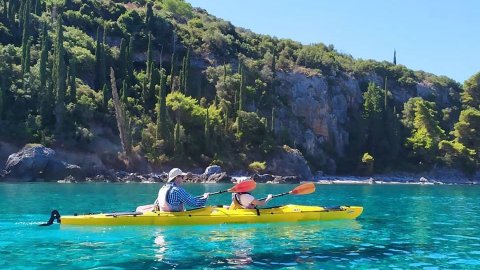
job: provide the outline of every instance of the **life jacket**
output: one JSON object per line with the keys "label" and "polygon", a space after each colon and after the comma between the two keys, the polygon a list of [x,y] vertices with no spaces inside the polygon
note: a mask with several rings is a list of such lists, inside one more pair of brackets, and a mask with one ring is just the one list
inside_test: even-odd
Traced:
{"label": "life jacket", "polygon": [[174,184],[166,183],[159,191],[158,196],[156,201],[155,202],[156,206],[160,211],[165,212],[180,212],[185,210],[184,205],[185,204],[181,203],[177,206],[174,206],[169,203],[168,202],[168,196],[174,186]]}
{"label": "life jacket", "polygon": [[242,193],[233,193],[232,196],[232,202],[229,208],[229,209],[233,210],[240,209],[252,209],[255,207],[251,204],[247,205],[246,206],[241,203],[240,196],[244,194],[249,194],[250,196],[250,193],[246,192]]}

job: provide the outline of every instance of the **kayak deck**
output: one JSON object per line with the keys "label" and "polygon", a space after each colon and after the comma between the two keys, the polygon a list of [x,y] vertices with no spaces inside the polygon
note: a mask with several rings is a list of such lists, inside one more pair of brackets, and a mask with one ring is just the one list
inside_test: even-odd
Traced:
{"label": "kayak deck", "polygon": [[243,209],[231,210],[221,207],[210,206],[192,210],[180,212],[161,212],[157,211],[141,212],[128,212],[97,214],[66,216],[61,216],[61,225],[154,225],[158,226],[175,225],[198,225],[232,223],[256,223],[279,222],[321,221],[331,220],[354,219],[361,215],[363,211],[363,207],[357,206],[342,206],[331,208],[316,206],[290,205],[286,205],[277,207],[257,209]]}

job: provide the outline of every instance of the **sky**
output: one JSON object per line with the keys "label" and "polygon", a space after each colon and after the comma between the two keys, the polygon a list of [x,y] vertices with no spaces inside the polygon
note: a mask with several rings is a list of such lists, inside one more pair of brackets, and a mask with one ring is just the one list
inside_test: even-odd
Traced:
{"label": "sky", "polygon": [[392,61],[395,49],[397,62],[412,70],[421,70],[438,75],[444,75],[462,83],[480,70],[480,0],[461,0],[457,1],[443,0],[285,0],[185,0],[194,7],[199,7],[218,17],[231,22],[235,26],[249,29],[256,33],[295,40],[304,44],[322,43],[334,45],[337,51],[351,55],[356,58]]}

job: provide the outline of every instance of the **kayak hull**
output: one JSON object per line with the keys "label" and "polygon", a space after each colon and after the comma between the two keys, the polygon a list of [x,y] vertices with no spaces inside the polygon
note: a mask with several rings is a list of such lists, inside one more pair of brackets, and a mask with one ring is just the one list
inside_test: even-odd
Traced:
{"label": "kayak hull", "polygon": [[357,206],[342,206],[330,208],[315,206],[291,205],[260,209],[243,209],[231,210],[221,207],[214,207],[210,206],[203,208],[180,212],[165,212],[151,211],[142,213],[138,212],[96,214],[69,216],[61,216],[61,225],[92,225],[103,226],[126,225],[151,225],[158,226],[181,225],[198,225],[235,223],[257,223],[280,222],[322,221],[333,220],[356,219],[363,211],[363,207]]}

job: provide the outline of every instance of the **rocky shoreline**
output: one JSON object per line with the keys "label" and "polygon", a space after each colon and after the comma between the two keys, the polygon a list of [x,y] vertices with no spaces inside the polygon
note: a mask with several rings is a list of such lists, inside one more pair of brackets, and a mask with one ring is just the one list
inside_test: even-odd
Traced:
{"label": "rocky shoreline", "polygon": [[[40,145],[30,145],[15,153],[11,154],[5,164],[5,169],[0,172],[0,181],[7,182],[48,182],[71,183],[94,182],[129,183],[157,183],[166,182],[167,172],[148,173],[128,172],[120,170],[106,169],[100,170],[94,167],[85,168],[74,164],[70,164],[58,157],[54,150]],[[319,184],[413,184],[428,185],[451,184],[467,184],[471,185],[480,184],[480,173],[470,177],[465,176],[462,172],[449,169],[435,169],[429,172],[420,174],[402,172],[389,174],[359,177],[355,176],[324,175],[319,171],[316,176],[308,178],[297,176],[283,176],[268,174],[260,174],[248,175],[244,172],[237,173],[233,176],[222,170],[219,165],[208,166],[203,172],[199,168],[182,170],[191,172],[185,182],[198,183],[234,183],[243,178],[254,179],[257,183],[288,184],[296,184],[306,181],[312,181]],[[167,171],[171,168],[163,168]]]}

